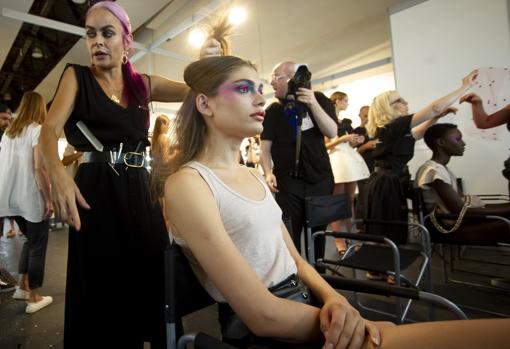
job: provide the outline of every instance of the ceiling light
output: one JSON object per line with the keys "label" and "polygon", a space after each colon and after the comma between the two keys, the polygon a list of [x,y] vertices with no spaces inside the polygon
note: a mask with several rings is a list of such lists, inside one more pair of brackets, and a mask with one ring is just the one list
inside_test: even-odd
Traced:
{"label": "ceiling light", "polygon": [[190,32],[188,38],[189,43],[194,47],[197,48],[203,47],[202,46],[206,39],[206,33],[201,29],[196,28],[191,31]]}
{"label": "ceiling light", "polygon": [[4,100],[6,101],[10,101],[12,98],[10,93],[8,92],[7,91],[4,95]]}
{"label": "ceiling light", "polygon": [[35,46],[32,50],[32,57],[36,59],[44,58],[42,57],[44,56],[42,50],[37,46]]}
{"label": "ceiling light", "polygon": [[78,4],[83,4],[88,0],[72,0],[73,3]]}
{"label": "ceiling light", "polygon": [[244,7],[235,7],[230,10],[229,17],[229,22],[234,25],[237,25],[245,21],[247,15],[246,11]]}

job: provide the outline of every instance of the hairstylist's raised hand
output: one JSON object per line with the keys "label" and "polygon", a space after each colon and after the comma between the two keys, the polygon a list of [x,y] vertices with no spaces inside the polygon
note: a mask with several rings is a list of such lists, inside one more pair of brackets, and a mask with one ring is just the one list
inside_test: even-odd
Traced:
{"label": "hairstylist's raised hand", "polygon": [[462,82],[464,86],[468,85],[472,85],[473,83],[476,79],[478,75],[478,70],[473,70],[470,74],[463,78]]}
{"label": "hairstylist's raised hand", "polygon": [[461,97],[459,103],[467,102],[468,103],[473,104],[477,104],[482,103],[482,101],[480,97],[474,93],[470,93]]}
{"label": "hairstylist's raised hand", "polygon": [[61,220],[66,222],[77,230],[81,229],[81,223],[76,203],[78,203],[82,208],[89,209],[91,208],[84,198],[73,179],[64,170],[50,175],[51,187],[51,194],[53,206],[56,215]]}
{"label": "hairstylist's raised hand", "polygon": [[200,51],[200,59],[208,57],[218,56],[222,56],[223,55],[223,51],[221,47],[221,45],[219,41],[213,38],[208,38],[204,43]]}
{"label": "hairstylist's raised hand", "polygon": [[340,349],[347,348],[352,349],[361,347],[365,340],[367,333],[372,343],[378,346],[380,342],[380,334],[378,328],[371,322],[366,320],[360,315],[358,311],[351,306],[348,301],[339,297],[334,298],[326,301],[320,312],[320,327],[325,337],[326,342],[324,348],[329,349]]}

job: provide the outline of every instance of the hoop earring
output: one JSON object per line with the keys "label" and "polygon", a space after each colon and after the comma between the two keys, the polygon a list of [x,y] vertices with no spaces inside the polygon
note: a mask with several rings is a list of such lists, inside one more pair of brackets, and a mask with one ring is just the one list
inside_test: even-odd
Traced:
{"label": "hoop earring", "polygon": [[127,52],[124,52],[124,54],[122,58],[122,63],[123,65],[127,64],[128,60]]}

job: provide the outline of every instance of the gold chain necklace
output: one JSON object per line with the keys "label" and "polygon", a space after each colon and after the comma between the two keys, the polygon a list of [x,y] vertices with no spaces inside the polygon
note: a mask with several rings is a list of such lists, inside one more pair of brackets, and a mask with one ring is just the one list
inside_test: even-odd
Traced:
{"label": "gold chain necklace", "polygon": [[118,89],[116,89],[102,80],[98,80],[106,95],[114,102],[120,105],[122,96],[123,88],[123,84],[122,87]]}

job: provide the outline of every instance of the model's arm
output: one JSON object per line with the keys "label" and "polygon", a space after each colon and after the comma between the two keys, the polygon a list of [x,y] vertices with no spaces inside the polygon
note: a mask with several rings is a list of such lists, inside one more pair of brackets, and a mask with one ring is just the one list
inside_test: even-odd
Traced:
{"label": "model's arm", "polygon": [[[461,195],[454,190],[452,186],[436,178],[436,180],[430,184],[437,193],[446,206],[450,212],[454,214],[458,214],[461,210],[464,205],[464,201]],[[503,205],[488,205],[485,207],[480,207],[468,208],[466,214],[484,215],[496,215],[508,217],[510,213],[510,206],[508,203]]]}
{"label": "model's arm", "polygon": [[[419,125],[431,119],[440,115],[446,111],[452,104],[458,100],[460,96],[468,90],[477,76],[478,72],[475,70],[467,76],[462,80],[462,86],[449,94],[436,100],[424,108],[414,114],[411,123],[411,128],[414,128]],[[414,137],[414,131],[413,134]]]}
{"label": "model's arm", "polygon": [[68,67],[64,72],[52,104],[45,121],[42,126],[38,145],[44,162],[44,166],[49,176],[52,188],[52,198],[53,206],[58,217],[67,222],[78,230],[81,226],[80,218],[77,210],[76,201],[82,208],[90,208],[77,187],[74,181],[67,173],[59,157],[57,144],[58,138],[62,132],[65,123],[73,110],[78,87],[73,67]]}
{"label": "model's arm", "polygon": [[334,138],[337,134],[337,125],[335,121],[327,114],[318,102],[313,91],[309,89],[303,88],[299,88],[296,93],[298,102],[299,101],[306,104],[310,110],[319,129],[323,135],[329,138]]}
{"label": "model's arm", "polygon": [[264,172],[265,180],[269,187],[272,192],[278,192],[277,183],[276,178],[272,171],[271,162],[272,162],[271,153],[272,141],[268,140],[261,139],[260,159],[260,163]]}
{"label": "model's arm", "polygon": [[208,276],[236,313],[252,332],[259,336],[306,342],[323,338],[319,328],[319,309],[311,306],[276,297],[269,292],[239,252],[225,230],[215,201],[209,188],[202,178],[193,169],[183,169],[167,179],[165,186],[166,213],[172,225],[171,229],[174,234],[183,238]]}
{"label": "model's arm", "polygon": [[42,194],[45,204],[45,211],[43,219],[49,218],[52,212],[51,196],[50,191],[50,183],[49,178],[44,168],[43,163],[42,157],[39,150],[39,146],[35,146],[33,149],[33,156],[34,162],[33,164],[34,168],[34,172],[36,183],[38,187]]}
{"label": "model's arm", "polygon": [[375,324],[362,318],[357,310],[352,307],[347,300],[328,284],[309,263],[304,260],[297,250],[284,224],[280,224],[284,240],[291,254],[297,265],[299,278],[309,287],[312,292],[324,305],[321,310],[320,317],[320,327],[326,339],[326,344],[331,344],[335,347],[345,348],[349,342],[350,344],[349,348],[358,348],[364,342],[367,331],[369,336],[374,343],[379,343],[380,339],[379,332]]}
{"label": "model's arm", "polygon": [[460,103],[466,102],[471,103],[472,107],[472,113],[475,124],[478,128],[483,129],[487,129],[491,128],[510,122],[510,104],[506,106],[502,109],[489,116],[485,111],[483,107],[483,103],[479,96],[473,93],[471,93],[461,98]]}

